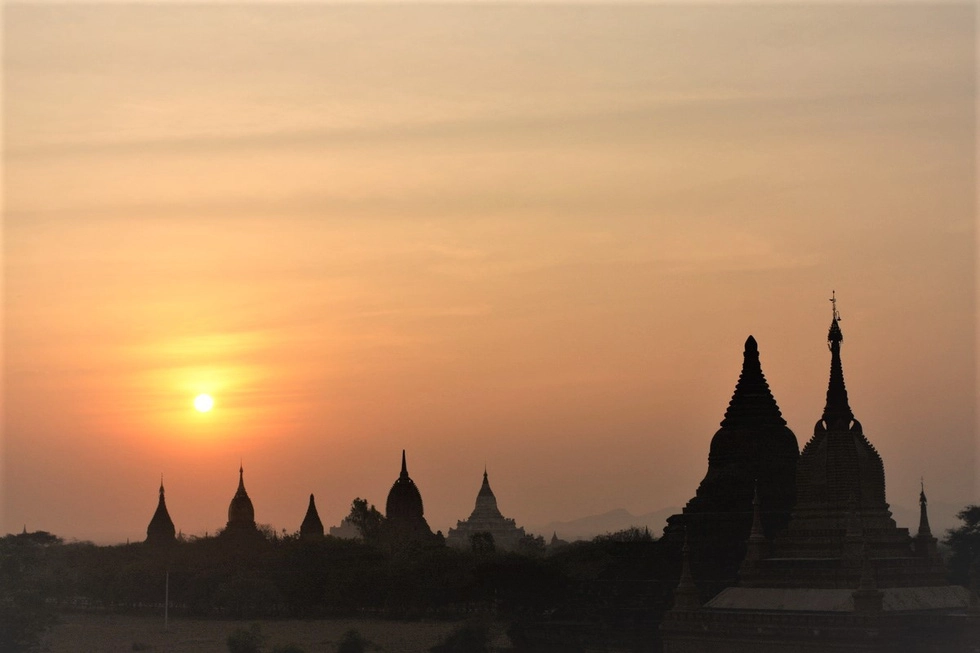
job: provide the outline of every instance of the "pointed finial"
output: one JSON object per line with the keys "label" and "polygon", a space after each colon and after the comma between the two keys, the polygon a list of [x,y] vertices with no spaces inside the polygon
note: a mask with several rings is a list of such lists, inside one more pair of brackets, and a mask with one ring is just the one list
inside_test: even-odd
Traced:
{"label": "pointed finial", "polygon": [[836,298],[835,291],[832,291],[832,297],[830,300],[832,304],[832,322],[829,330],[828,337],[829,346],[833,349],[833,343],[839,343],[843,341],[843,337],[842,332],[838,323],[841,319],[839,312],[836,306]]}
{"label": "pointed finial", "polygon": [[402,458],[401,469],[400,477],[405,478],[409,477],[408,476],[406,458],[406,452],[403,448],[402,454]]}
{"label": "pointed finial", "polygon": [[162,494],[164,490],[163,475],[161,472],[160,487],[160,493]]}
{"label": "pointed finial", "polygon": [[485,464],[484,475],[484,480],[486,481],[488,477],[486,462]]}

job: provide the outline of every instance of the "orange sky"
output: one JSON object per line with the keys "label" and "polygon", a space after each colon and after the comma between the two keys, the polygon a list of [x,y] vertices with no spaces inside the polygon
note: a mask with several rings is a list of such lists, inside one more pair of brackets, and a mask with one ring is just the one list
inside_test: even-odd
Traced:
{"label": "orange sky", "polygon": [[[470,513],[486,463],[502,512],[528,527],[624,507],[636,513],[684,504],[704,474],[708,447],[736,383],[745,336],[756,335],[769,385],[802,447],[822,410],[830,357],[825,346],[831,289],[837,289],[845,336],[843,355],[852,408],[885,461],[890,503],[913,508],[923,474],[939,526],[979,495],[975,488],[975,24],[972,6],[710,6],[88,6],[12,5],[4,7],[4,411],[2,524],[5,533],[26,527],[102,542],[143,539],[163,472],[171,516],[185,534],[222,528],[241,459],[258,522],[294,532],[314,491],[324,524],[337,524],[357,495],[382,506],[405,449],[432,528],[445,531]],[[217,407],[205,416],[192,410],[194,395],[213,393]]]}

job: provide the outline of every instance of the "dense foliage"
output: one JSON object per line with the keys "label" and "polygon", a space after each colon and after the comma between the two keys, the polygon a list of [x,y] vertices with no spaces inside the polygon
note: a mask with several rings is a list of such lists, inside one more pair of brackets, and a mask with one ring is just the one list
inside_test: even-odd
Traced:
{"label": "dense foliage", "polygon": [[969,505],[956,515],[964,523],[959,527],[948,531],[944,543],[949,547],[950,553],[948,565],[951,583],[967,586],[972,582],[976,586],[980,586],[980,505]]}

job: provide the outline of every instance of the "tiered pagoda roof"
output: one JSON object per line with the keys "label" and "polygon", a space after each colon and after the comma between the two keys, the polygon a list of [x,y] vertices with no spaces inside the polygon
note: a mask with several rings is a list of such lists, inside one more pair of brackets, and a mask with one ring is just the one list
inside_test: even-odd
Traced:
{"label": "tiered pagoda roof", "polygon": [[691,571],[694,577],[701,580],[705,597],[735,583],[738,569],[745,552],[745,543],[752,524],[753,498],[757,488],[761,503],[761,523],[768,537],[785,529],[795,497],[796,463],[799,453],[796,437],[786,424],[762,370],[758,346],[754,337],[749,336],[745,342],[741,372],[724,418],[711,441],[708,458],[708,469],[694,496],[680,514],[669,517],[664,538],[674,546],[678,555],[684,538],[689,539]]}
{"label": "tiered pagoda roof", "polygon": [[497,549],[511,551],[517,550],[520,541],[525,535],[524,529],[516,526],[515,520],[504,517],[497,506],[497,501],[489,483],[487,471],[485,469],[482,484],[477,496],[474,509],[467,520],[457,522],[457,526],[449,530],[446,540],[447,544],[464,549],[470,547],[472,536],[478,533],[488,533],[493,537],[494,545]]}

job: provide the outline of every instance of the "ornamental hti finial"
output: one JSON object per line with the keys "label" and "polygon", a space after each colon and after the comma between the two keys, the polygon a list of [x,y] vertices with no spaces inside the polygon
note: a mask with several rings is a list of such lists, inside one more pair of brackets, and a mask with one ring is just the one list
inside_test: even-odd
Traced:
{"label": "ornamental hti finial", "polygon": [[841,319],[840,315],[836,307],[836,299],[835,292],[836,291],[832,290],[832,296],[830,300],[829,300],[832,304],[832,312],[833,320],[838,321]]}

